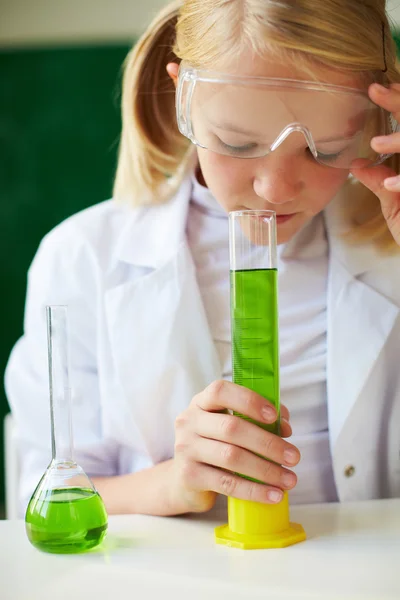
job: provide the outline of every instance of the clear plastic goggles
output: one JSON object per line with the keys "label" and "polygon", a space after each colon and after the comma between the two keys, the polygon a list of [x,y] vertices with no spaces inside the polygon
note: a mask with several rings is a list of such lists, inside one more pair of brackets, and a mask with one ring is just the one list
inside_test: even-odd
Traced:
{"label": "clear plastic goggles", "polygon": [[307,154],[323,165],[346,169],[357,166],[372,166],[383,162],[391,154],[378,154],[371,147],[371,139],[377,135],[386,135],[398,130],[398,126],[391,114],[373,103],[366,92],[357,89],[316,82],[271,78],[239,77],[195,69],[182,63],[180,67],[176,99],[177,121],[180,132],[197,146],[220,154],[237,158],[256,158],[266,156],[290,138],[292,156]]}

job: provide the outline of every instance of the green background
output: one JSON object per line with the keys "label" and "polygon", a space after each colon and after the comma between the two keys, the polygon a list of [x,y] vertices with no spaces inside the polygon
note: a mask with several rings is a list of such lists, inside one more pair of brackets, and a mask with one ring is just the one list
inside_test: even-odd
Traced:
{"label": "green background", "polygon": [[88,206],[109,198],[111,194],[120,128],[120,91],[121,67],[130,46],[117,46],[8,51],[0,51],[0,215],[1,230],[0,241],[0,278],[2,292],[0,296],[0,318],[1,322],[0,361],[1,384],[0,395],[0,474],[0,505],[4,499],[3,418],[9,410],[3,387],[3,374],[11,348],[22,332],[27,269],[44,234],[66,217]]}
{"label": "green background", "polygon": [[[120,80],[122,63],[129,49],[128,45],[0,51],[0,211],[1,215],[0,256],[0,278],[2,292],[0,296],[0,371],[2,382],[0,390],[0,425],[9,409],[3,387],[3,374],[11,348],[22,332],[22,326],[27,270],[43,235],[63,219],[79,210],[110,197],[115,167],[120,125]],[[4,498],[4,469],[0,468],[0,504]],[[0,459],[3,466],[3,426],[0,430]],[[394,34],[399,49],[400,35]]]}

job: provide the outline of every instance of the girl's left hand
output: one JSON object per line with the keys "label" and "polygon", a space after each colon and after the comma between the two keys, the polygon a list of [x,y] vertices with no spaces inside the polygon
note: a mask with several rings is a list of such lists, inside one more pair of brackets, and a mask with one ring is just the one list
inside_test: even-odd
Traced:
{"label": "girl's left hand", "polygon": [[[400,175],[384,164],[370,168],[352,169],[351,173],[377,196],[381,203],[382,212],[395,241],[400,245]],[[395,83],[386,88],[378,84],[372,84],[369,88],[369,96],[373,102],[392,113],[396,121],[400,123],[400,84]],[[371,146],[375,151],[382,154],[389,153],[400,153],[400,131],[389,135],[373,138]]]}

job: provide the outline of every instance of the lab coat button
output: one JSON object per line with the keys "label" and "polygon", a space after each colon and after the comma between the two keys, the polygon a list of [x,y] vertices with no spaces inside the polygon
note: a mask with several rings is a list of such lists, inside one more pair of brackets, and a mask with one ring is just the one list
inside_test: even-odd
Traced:
{"label": "lab coat button", "polygon": [[349,465],[345,467],[344,471],[344,475],[349,478],[353,476],[355,472],[355,468],[353,465]]}

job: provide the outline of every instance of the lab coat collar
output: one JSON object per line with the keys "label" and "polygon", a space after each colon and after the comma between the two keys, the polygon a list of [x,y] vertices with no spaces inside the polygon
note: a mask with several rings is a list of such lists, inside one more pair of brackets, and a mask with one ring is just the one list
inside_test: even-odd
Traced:
{"label": "lab coat collar", "polygon": [[158,205],[140,207],[131,212],[119,240],[116,251],[117,259],[135,265],[157,269],[169,262],[172,257],[176,255],[180,246],[185,239],[188,210],[192,187],[191,175],[183,180],[178,191],[168,202]]}
{"label": "lab coat collar", "polygon": [[[135,265],[153,268],[158,268],[167,263],[178,251],[181,244],[185,239],[189,203],[192,192],[192,173],[183,180],[177,193],[167,203],[154,206],[142,206],[130,212],[118,243],[116,253],[118,259]],[[340,191],[330,204],[326,207],[324,214],[331,253],[351,276],[356,277],[371,269],[386,257],[375,248],[375,246],[366,242],[358,245],[347,242],[344,236],[350,225],[347,216],[346,203],[351,202],[352,184]]]}

